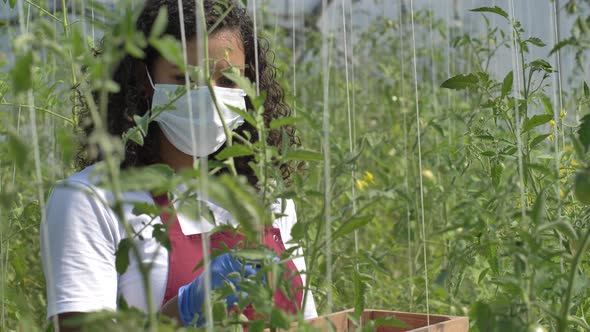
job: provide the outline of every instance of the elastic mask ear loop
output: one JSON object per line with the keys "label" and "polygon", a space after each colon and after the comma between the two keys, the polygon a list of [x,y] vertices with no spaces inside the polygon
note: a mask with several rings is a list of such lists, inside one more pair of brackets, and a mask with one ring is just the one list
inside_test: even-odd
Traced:
{"label": "elastic mask ear loop", "polygon": [[155,86],[153,82],[147,66],[146,64],[145,67],[148,79],[150,83],[150,84],[154,90],[155,92]]}
{"label": "elastic mask ear loop", "polygon": [[148,65],[145,65],[146,73],[150,84],[153,90],[152,91],[152,100],[150,101],[149,102],[149,106],[148,113],[150,116],[151,118],[152,113],[153,101],[153,94],[155,94],[156,90],[147,66]]}

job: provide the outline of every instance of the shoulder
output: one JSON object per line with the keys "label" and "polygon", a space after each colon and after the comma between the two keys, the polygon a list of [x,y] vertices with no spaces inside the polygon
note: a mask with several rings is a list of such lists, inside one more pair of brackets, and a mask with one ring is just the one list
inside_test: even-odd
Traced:
{"label": "shoulder", "polygon": [[[115,234],[123,230],[118,219],[112,209],[114,198],[113,192],[101,184],[102,175],[97,165],[92,165],[56,183],[49,196],[46,207],[46,215],[47,223],[54,226],[58,229],[68,227],[94,227]],[[125,218],[129,220],[136,216],[132,215],[133,202],[151,202],[151,198],[147,192],[126,192],[121,194],[120,198],[124,202],[123,207]]]}
{"label": "shoulder", "polygon": [[97,181],[92,178],[93,165],[83,170],[74,174],[67,178],[56,183],[51,192],[47,201],[45,212],[45,220],[48,226],[47,231],[51,234],[57,232],[59,236],[76,233],[97,232],[108,234],[108,237],[112,239],[118,232],[118,224],[109,206],[109,201],[111,197],[108,192],[97,185]]}
{"label": "shoulder", "polygon": [[[106,187],[103,181],[105,176],[105,171],[100,164],[94,164],[64,179],[57,182],[50,193],[50,201],[56,196],[60,198],[59,201],[66,202],[77,202],[77,200],[92,201],[99,203],[105,208],[111,206],[114,201],[114,196],[112,191]],[[142,202],[146,201],[151,202],[151,196],[146,192],[139,192],[125,192],[121,193],[120,198],[123,202]]]}
{"label": "shoulder", "polygon": [[108,200],[109,198],[108,192],[100,187],[99,184],[100,178],[94,174],[96,165],[91,165],[84,169],[69,176],[69,177],[57,182],[50,193],[50,201],[54,196],[59,196],[63,199],[70,196],[73,199],[79,199],[85,196],[88,197],[94,197],[97,199],[101,199]]}
{"label": "shoulder", "polygon": [[61,208],[65,207],[76,206],[80,204],[84,205],[96,200],[96,202],[107,199],[106,193],[97,186],[95,182],[91,180],[91,175],[94,165],[92,165],[81,171],[73,174],[67,178],[57,182],[52,189],[47,202],[47,209],[51,209],[57,207]]}

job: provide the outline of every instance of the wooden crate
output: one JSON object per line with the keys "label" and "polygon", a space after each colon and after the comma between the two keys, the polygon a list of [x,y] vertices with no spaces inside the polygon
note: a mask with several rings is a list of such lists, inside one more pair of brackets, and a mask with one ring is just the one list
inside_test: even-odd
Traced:
{"label": "wooden crate", "polygon": [[[361,323],[378,319],[389,317],[393,317],[407,324],[407,327],[401,328],[397,327],[385,326],[377,327],[376,332],[467,332],[469,328],[469,322],[467,317],[463,317],[440,315],[430,315],[430,325],[427,325],[427,315],[423,314],[369,309],[363,312],[362,316]],[[318,328],[323,332],[331,332],[330,325],[334,326],[336,332],[342,332],[355,331],[358,327],[348,319],[348,315],[354,313],[354,309],[347,310],[316,318],[308,321],[311,325]],[[296,331],[296,328],[290,331]]]}

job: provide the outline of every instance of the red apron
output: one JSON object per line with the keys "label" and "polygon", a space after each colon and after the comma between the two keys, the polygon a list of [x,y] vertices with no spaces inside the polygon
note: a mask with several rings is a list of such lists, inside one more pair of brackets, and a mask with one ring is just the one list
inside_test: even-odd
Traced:
{"label": "red apron", "polygon": [[[201,234],[183,235],[177,216],[172,221],[168,213],[163,212],[160,216],[163,223],[167,225],[171,248],[169,252],[168,272],[166,289],[162,305],[178,294],[180,287],[193,281],[202,272],[203,266],[196,270],[193,269],[203,259]],[[273,295],[275,306],[288,313],[294,314],[301,309],[303,297],[303,282],[293,261],[288,261],[285,265],[285,279],[291,281],[291,290],[294,298],[290,298],[280,291],[276,291]],[[211,250],[230,248],[228,249],[241,248],[245,242],[242,235],[235,235],[232,230],[210,234]],[[279,228],[269,227],[264,232],[263,245],[274,250],[279,258],[285,250]],[[168,198],[166,194],[154,197],[155,203],[161,207],[166,207],[170,204]],[[243,313],[251,321],[254,316],[254,309],[249,305]]]}

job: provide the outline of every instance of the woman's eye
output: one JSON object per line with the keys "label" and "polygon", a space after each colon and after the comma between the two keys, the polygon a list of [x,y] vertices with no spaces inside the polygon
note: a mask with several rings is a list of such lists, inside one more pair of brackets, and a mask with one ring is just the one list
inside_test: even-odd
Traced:
{"label": "woman's eye", "polygon": [[[183,84],[185,83],[185,76],[183,75],[176,75],[174,78],[178,83]],[[192,79],[192,78],[189,77],[189,81],[190,83],[194,83]]]}
{"label": "woman's eye", "polygon": [[222,76],[223,77],[219,77],[216,81],[216,85],[222,87],[235,88],[236,86],[235,82],[226,77]]}

